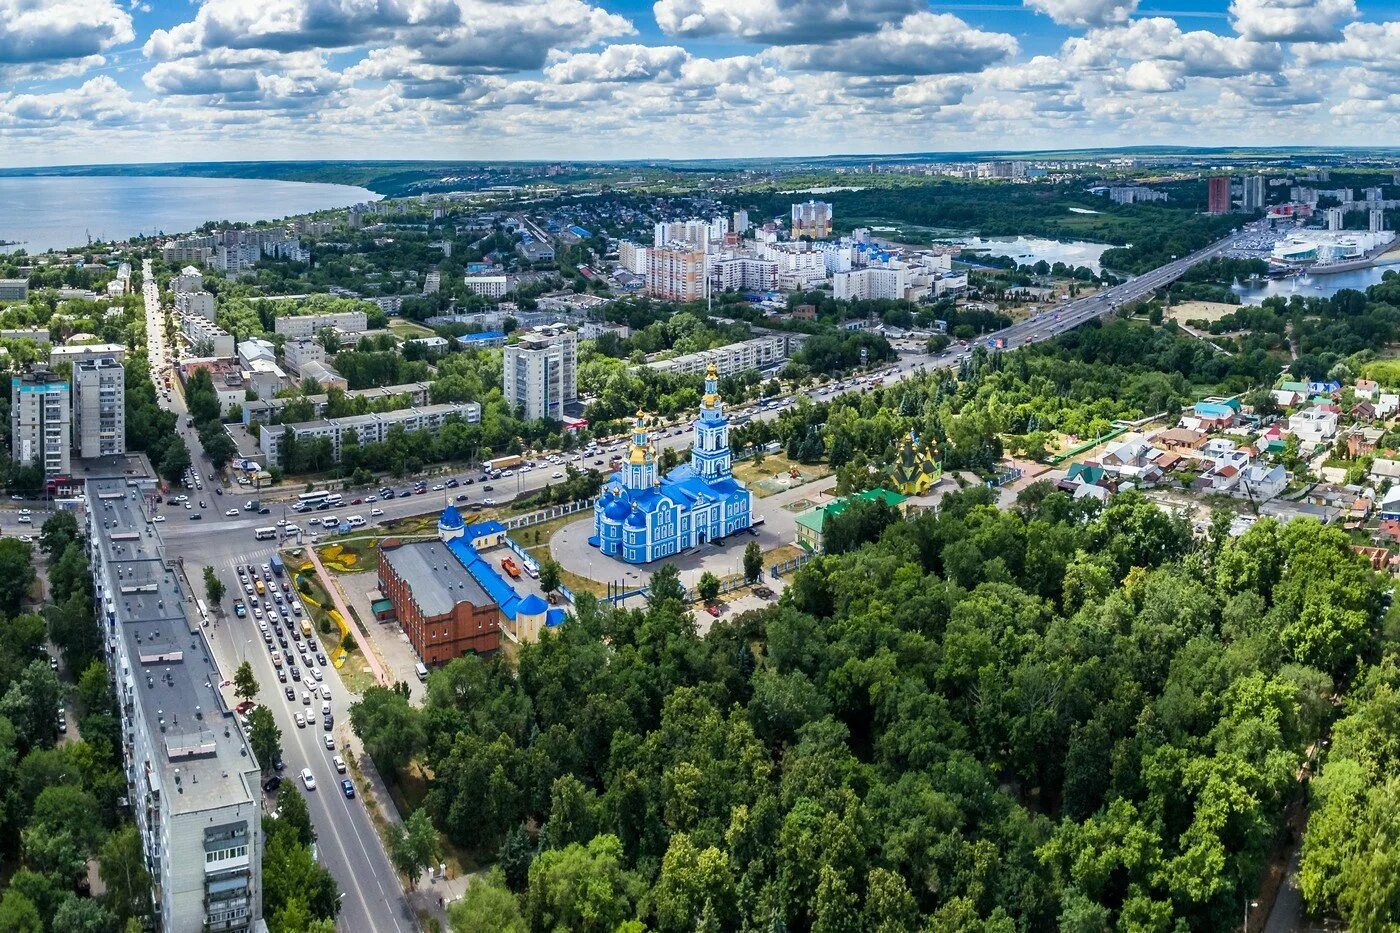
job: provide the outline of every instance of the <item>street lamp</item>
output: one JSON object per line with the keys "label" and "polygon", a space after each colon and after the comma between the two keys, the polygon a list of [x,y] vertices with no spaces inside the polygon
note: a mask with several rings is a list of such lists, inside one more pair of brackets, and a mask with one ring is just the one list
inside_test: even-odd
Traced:
{"label": "street lamp", "polygon": [[1249,923],[1249,916],[1250,910],[1259,906],[1258,901],[1250,901],[1246,895],[1244,906],[1244,921],[1242,929],[1244,933],[1248,933]]}

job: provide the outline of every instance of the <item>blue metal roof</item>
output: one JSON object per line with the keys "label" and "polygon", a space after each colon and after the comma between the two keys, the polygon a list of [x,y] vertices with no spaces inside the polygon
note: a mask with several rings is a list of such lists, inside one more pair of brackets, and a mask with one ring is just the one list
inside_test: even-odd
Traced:
{"label": "blue metal roof", "polygon": [[567,618],[567,611],[561,608],[551,608],[546,615],[546,627],[555,627],[563,623]]}
{"label": "blue metal roof", "polygon": [[483,536],[504,533],[506,529],[499,521],[492,520],[484,522],[476,523],[465,526],[465,534],[467,538],[472,539]]}
{"label": "blue metal roof", "polygon": [[482,332],[462,334],[457,338],[460,343],[469,343],[502,340],[506,337],[503,331],[484,331]]}
{"label": "blue metal roof", "polygon": [[503,614],[513,621],[516,617],[520,598],[516,592],[499,574],[468,542],[466,538],[459,538],[448,541],[448,547],[487,594],[498,606]]}
{"label": "blue metal roof", "polygon": [[532,593],[526,596],[519,602],[516,610],[518,614],[527,615],[535,615],[547,612],[549,607],[545,600],[536,594]]}

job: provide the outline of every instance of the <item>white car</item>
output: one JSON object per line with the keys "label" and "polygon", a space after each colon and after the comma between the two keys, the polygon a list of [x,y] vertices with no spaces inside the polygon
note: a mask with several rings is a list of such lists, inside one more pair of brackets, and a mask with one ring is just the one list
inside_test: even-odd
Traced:
{"label": "white car", "polygon": [[333,765],[338,773],[344,774],[347,770],[345,762],[341,756],[337,755],[332,758]]}
{"label": "white car", "polygon": [[370,515],[373,517],[377,517],[382,516],[385,514],[382,508],[375,507],[370,510]]}
{"label": "white car", "polygon": [[326,749],[334,751],[335,747],[335,742],[334,737],[328,733],[324,735],[324,742]]}
{"label": "white car", "polygon": [[231,508],[226,510],[224,514],[228,517],[237,517],[239,514],[239,510]]}
{"label": "white car", "polygon": [[166,521],[166,517],[162,515],[157,515],[151,520],[156,523],[161,523]]}
{"label": "white car", "polygon": [[318,668],[312,667],[308,669],[311,675],[316,681],[320,682],[323,676],[321,672]]}
{"label": "white car", "polygon": [[329,700],[331,696],[331,692],[328,685],[322,684],[320,688],[321,694],[324,700]]}
{"label": "white car", "polygon": [[307,790],[313,790],[317,787],[314,776],[309,768],[304,768],[301,772],[301,779],[304,785]]}
{"label": "white car", "polygon": [[552,474],[552,478],[557,479],[563,478],[564,474],[558,471],[554,471]]}

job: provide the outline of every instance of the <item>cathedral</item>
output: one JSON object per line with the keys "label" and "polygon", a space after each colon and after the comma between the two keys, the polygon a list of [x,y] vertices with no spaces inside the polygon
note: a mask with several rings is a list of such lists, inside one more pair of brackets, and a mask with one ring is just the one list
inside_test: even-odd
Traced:
{"label": "cathedral", "polygon": [[752,493],[733,477],[728,420],[717,390],[718,373],[712,364],[706,374],[705,393],[695,422],[690,463],[677,467],[664,476],[659,475],[657,448],[650,440],[643,416],[639,411],[623,466],[606,480],[595,505],[595,532],[588,542],[607,555],[643,565],[749,528],[752,522]]}

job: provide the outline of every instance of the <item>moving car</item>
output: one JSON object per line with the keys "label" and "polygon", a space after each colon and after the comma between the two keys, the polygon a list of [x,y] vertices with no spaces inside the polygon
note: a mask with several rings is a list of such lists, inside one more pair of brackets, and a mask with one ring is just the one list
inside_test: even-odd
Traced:
{"label": "moving car", "polygon": [[314,776],[309,768],[303,768],[300,775],[302,782],[307,790],[313,790],[317,787]]}
{"label": "moving car", "polygon": [[353,799],[355,795],[353,784],[349,778],[341,780],[341,788],[344,795],[347,799]]}

